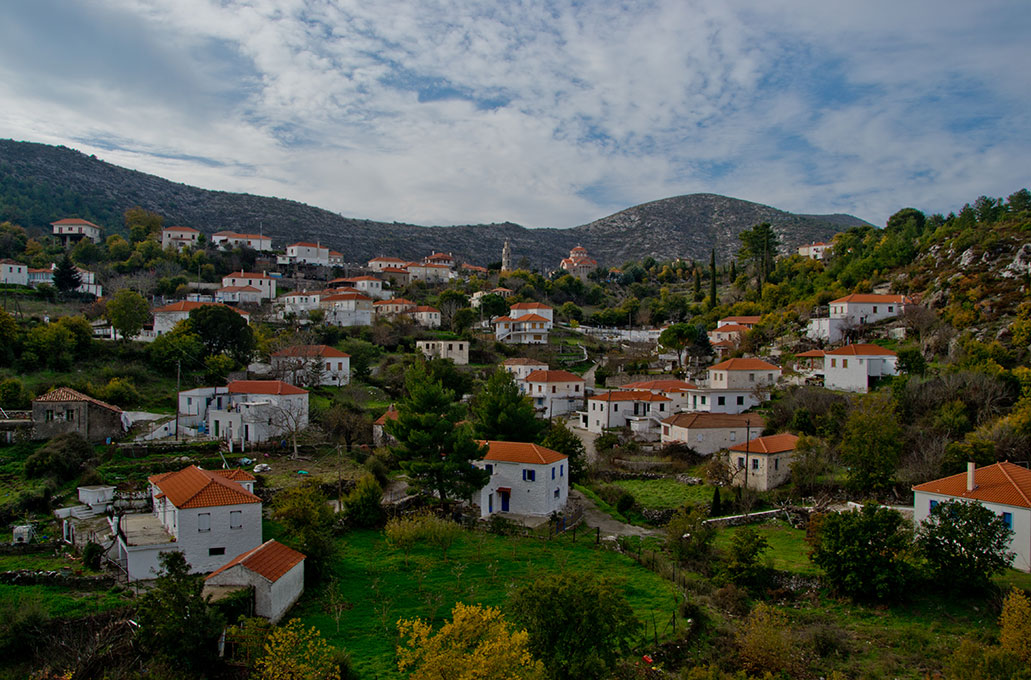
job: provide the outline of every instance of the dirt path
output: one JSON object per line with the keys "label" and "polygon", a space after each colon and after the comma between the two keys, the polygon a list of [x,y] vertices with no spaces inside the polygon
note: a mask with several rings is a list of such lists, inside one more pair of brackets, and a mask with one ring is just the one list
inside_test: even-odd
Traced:
{"label": "dirt path", "polygon": [[581,503],[584,509],[583,520],[585,525],[591,528],[599,528],[603,538],[611,538],[619,536],[659,536],[663,533],[658,530],[645,528],[620,522],[599,509],[593,502],[578,491],[571,489],[568,495]]}

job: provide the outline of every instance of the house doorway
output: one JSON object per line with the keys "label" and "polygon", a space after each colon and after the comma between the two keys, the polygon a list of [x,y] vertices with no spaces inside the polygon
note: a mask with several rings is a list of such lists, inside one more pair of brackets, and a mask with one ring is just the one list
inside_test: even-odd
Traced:
{"label": "house doorway", "polygon": [[501,512],[508,512],[510,505],[510,489],[498,489],[501,507]]}

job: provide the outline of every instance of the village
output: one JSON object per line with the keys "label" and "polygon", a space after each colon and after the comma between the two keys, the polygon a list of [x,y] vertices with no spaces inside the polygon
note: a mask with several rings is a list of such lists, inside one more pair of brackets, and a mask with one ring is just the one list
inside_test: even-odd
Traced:
{"label": "village", "polygon": [[[385,254],[360,264],[316,241],[279,245],[260,233],[214,232],[211,236],[149,216],[151,225],[133,238],[132,251],[181,266],[171,284],[135,291],[131,277],[99,276],[84,263],[126,242],[86,219],[66,218],[52,223],[46,267],[31,249],[0,261],[9,364],[24,372],[0,383],[0,444],[12,551],[6,584],[81,581],[98,578],[112,612],[175,573],[201,575],[204,601],[277,624],[298,617],[351,654],[354,677],[397,677],[391,646],[340,633],[365,629],[393,639],[393,622],[443,605],[398,605],[412,595],[381,591],[384,578],[402,591],[412,545],[444,546],[442,563],[423,555],[420,574],[458,581],[452,601],[476,602],[479,586],[494,594],[497,564],[480,559],[485,549],[529,564],[559,549],[649,586],[652,595],[630,601],[637,618],[662,612],[664,624],[643,618],[643,640],[615,640],[673,668],[684,663],[669,647],[698,633],[701,617],[742,616],[796,568],[810,593],[822,572],[836,595],[890,602],[901,590],[836,578],[804,528],[835,523],[856,532],[867,515],[907,536],[931,531],[946,510],[971,502],[988,511],[966,530],[1000,536],[971,581],[1031,587],[1031,475],[1025,457],[1011,461],[962,438],[989,414],[948,394],[933,417],[967,421],[941,442],[937,464],[915,459],[896,400],[941,360],[933,342],[945,324],[926,303],[883,280],[825,296],[805,316],[760,306],[775,270],[806,272],[852,257],[849,234],[780,251],[774,266],[744,248],[739,263],[637,263],[603,268],[582,245],[555,256],[555,270],[542,273],[520,267],[507,240],[496,263],[470,263],[437,251],[415,262]],[[848,669],[847,641],[824,653],[796,639],[775,668],[798,677],[824,664]],[[144,365],[154,377],[105,371],[106,386],[73,369],[90,355]],[[230,629],[221,658],[233,668],[249,668],[239,629]],[[391,563],[390,576],[356,576],[347,561]],[[673,286],[695,313],[659,313]],[[911,548],[899,547],[894,560],[848,566],[885,575]],[[684,574],[692,570],[725,585],[702,595]],[[21,490],[21,475],[47,480],[44,501]],[[901,653],[892,656],[899,678],[922,672]],[[745,658],[737,668],[758,672],[768,651]],[[777,238],[758,224],[752,231],[777,249]],[[966,377],[968,390],[1002,390]],[[65,337],[33,339],[59,326]],[[653,275],[665,285],[661,293],[644,283]],[[783,627],[783,615],[766,613],[774,628]],[[465,527],[460,537],[433,523]],[[359,618],[358,598],[372,598]],[[349,547],[329,549],[340,535]]]}

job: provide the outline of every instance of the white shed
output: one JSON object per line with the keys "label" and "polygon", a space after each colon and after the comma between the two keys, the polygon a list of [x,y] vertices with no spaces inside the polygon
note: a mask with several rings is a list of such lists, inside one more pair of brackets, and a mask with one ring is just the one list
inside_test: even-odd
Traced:
{"label": "white shed", "polygon": [[302,594],[304,587],[304,565],[305,555],[274,540],[270,540],[257,547],[238,556],[206,577],[205,584],[216,586],[254,586],[255,609],[254,613],[277,623]]}

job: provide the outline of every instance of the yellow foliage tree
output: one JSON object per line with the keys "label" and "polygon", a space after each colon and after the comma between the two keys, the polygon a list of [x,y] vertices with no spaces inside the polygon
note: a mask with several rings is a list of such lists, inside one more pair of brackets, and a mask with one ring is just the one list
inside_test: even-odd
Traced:
{"label": "yellow foliage tree", "polygon": [[1031,599],[1023,592],[1014,588],[1005,599],[1000,619],[1000,644],[1003,649],[1014,654],[1027,664],[1031,665],[1031,637],[1027,634],[1031,629]]}
{"label": "yellow foliage tree", "polygon": [[334,659],[334,649],[320,635],[318,629],[304,626],[299,619],[292,619],[284,626],[275,628],[268,636],[265,643],[263,656],[256,662],[256,680],[340,680],[339,666]]}
{"label": "yellow foliage tree", "polygon": [[512,631],[498,608],[457,603],[452,612],[452,621],[446,623],[435,633],[430,625],[422,619],[400,620],[397,624],[402,643],[398,648],[398,666],[400,671],[407,672],[412,680],[434,680],[444,677],[454,680],[539,680],[545,676],[541,662],[534,660],[528,650],[528,635],[526,631]]}
{"label": "yellow foliage tree", "polygon": [[799,655],[792,639],[786,616],[772,607],[764,603],[759,603],[752,612],[737,633],[736,638],[741,666],[749,672],[761,672],[765,671],[784,672],[792,676],[800,670]]}

